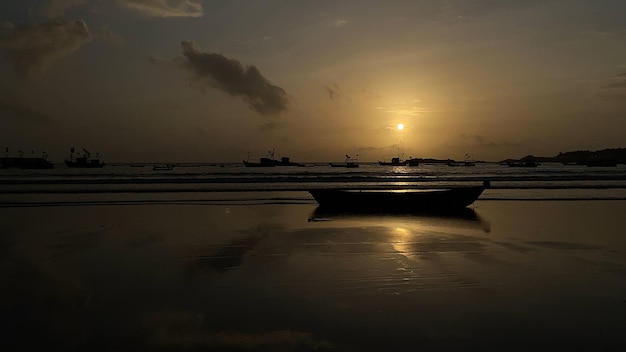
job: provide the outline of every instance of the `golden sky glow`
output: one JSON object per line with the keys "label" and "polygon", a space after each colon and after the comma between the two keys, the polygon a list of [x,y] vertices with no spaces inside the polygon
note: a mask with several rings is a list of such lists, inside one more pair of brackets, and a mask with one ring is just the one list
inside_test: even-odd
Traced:
{"label": "golden sky glow", "polygon": [[33,2],[10,0],[0,3],[0,141],[12,149],[47,151],[52,159],[61,161],[71,146],[97,150],[109,161],[239,161],[250,151],[262,152],[272,148],[296,161],[340,160],[345,153],[360,154],[360,161],[374,161],[400,152],[410,156],[461,159],[468,153],[478,160],[498,160],[530,154],[552,156],[561,151],[623,147],[626,133],[626,25],[622,2],[609,0],[527,1],[438,0],[379,2],[374,0],[289,2],[277,0],[262,1],[60,0]]}

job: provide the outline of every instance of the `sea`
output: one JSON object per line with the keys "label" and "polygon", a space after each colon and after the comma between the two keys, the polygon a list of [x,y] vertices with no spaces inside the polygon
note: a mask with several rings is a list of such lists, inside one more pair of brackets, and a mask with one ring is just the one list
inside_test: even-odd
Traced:
{"label": "sea", "polygon": [[56,164],[54,168],[41,170],[0,169],[0,206],[11,206],[44,204],[128,202],[169,203],[173,202],[267,204],[316,204],[307,190],[323,188],[374,189],[430,189],[482,184],[485,180],[490,182],[490,188],[481,194],[480,200],[626,200],[626,165],[620,163],[615,167],[590,167],[582,165],[565,165],[558,163],[543,163],[537,167],[511,167],[497,163],[478,163],[474,166],[450,166],[444,163],[422,164],[418,166],[382,166],[377,163],[361,163],[358,168],[330,167],[329,163],[309,163],[304,166],[246,167],[241,163],[223,164],[199,163],[177,163],[172,170],[155,170],[152,163],[117,164],[113,163],[100,168],[69,168],[62,164]]}

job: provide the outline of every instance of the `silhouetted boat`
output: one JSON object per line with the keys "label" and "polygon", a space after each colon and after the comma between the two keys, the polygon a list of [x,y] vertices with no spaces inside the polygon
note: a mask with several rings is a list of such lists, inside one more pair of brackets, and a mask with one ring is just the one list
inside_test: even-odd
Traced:
{"label": "silhouetted boat", "polygon": [[466,167],[471,166],[475,166],[475,162],[474,161],[470,159],[469,154],[466,154],[466,157],[464,161],[462,162],[450,162],[446,164],[449,166],[454,166],[452,167],[460,166],[464,166]]}
{"label": "silhouetted boat", "polygon": [[105,166],[105,163],[100,160],[98,152],[95,159],[90,159],[91,154],[87,149],[83,149],[84,154],[75,158],[75,160],[73,156],[75,149],[71,147],[71,152],[70,159],[65,161],[66,165],[71,168],[101,168]]}
{"label": "silhouetted boat", "polygon": [[348,155],[346,153],[346,158],[344,163],[330,163],[328,164],[332,167],[337,167],[354,168],[358,168],[359,166],[358,159],[354,158],[352,158]]}
{"label": "silhouetted boat", "polygon": [[399,157],[395,157],[391,159],[391,162],[381,161],[377,162],[382,166],[404,166],[408,165],[408,160],[403,160],[402,162]]}
{"label": "silhouetted boat", "polygon": [[443,189],[415,190],[359,190],[337,189],[317,189],[309,191],[321,207],[331,209],[369,211],[373,210],[396,211],[433,211],[442,212],[459,210],[471,205],[481,195],[485,188],[489,187],[489,182],[485,181],[482,186],[473,186],[455,187]]}
{"label": "silhouetted boat", "polygon": [[304,166],[304,164],[297,163],[291,162],[289,157],[283,157],[279,160],[274,159],[275,152],[273,148],[271,151],[268,151],[268,157],[260,158],[258,163],[249,161],[249,154],[248,156],[248,160],[242,161],[246,167],[266,167],[287,166]]}

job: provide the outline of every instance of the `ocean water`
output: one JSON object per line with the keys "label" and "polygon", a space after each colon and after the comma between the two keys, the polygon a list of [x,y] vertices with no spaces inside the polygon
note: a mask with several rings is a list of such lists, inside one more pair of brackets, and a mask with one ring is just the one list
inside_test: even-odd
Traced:
{"label": "ocean water", "polygon": [[473,167],[452,167],[445,164],[422,164],[417,167],[399,167],[381,166],[376,163],[362,163],[358,169],[334,168],[322,163],[298,167],[248,168],[239,163],[235,164],[179,164],[172,170],[153,170],[153,164],[111,164],[99,169],[84,169],[68,168],[58,163],[54,169],[40,170],[0,169],[0,201],[7,203],[39,199],[58,200],[62,198],[98,201],[112,200],[161,201],[206,201],[237,200],[241,201],[310,203],[314,201],[307,191],[316,188],[391,189],[421,189],[480,184],[484,181],[490,181],[491,187],[483,193],[480,200],[589,200],[626,199],[626,164],[615,167],[591,167],[545,163],[535,168],[510,167],[494,163],[480,163]]}
{"label": "ocean water", "polygon": [[[304,167],[246,168],[241,165],[180,165],[169,171],[156,171],[150,166],[108,165],[101,169],[66,169],[62,164],[51,170],[0,169],[0,337],[4,351],[417,351],[529,350],[621,351],[626,349],[626,243],[622,223],[626,194],[626,166],[599,168],[545,164],[535,168],[512,168],[495,164],[479,164],[474,167],[450,167],[446,165],[421,165],[417,167],[386,167],[363,163],[359,169],[330,168],[324,164]],[[480,184],[487,179],[492,183],[475,205],[458,214],[376,214],[326,213],[320,210],[307,190],[320,187],[374,188],[433,188]]]}

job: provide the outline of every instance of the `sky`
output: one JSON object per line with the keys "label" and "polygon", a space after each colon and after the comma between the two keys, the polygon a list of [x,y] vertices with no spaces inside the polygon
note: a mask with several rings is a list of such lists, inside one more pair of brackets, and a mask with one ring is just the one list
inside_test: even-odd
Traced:
{"label": "sky", "polygon": [[100,153],[107,162],[232,162],[265,156],[270,149],[295,161],[334,161],[357,155],[361,161],[387,160],[395,156],[462,160],[468,153],[473,159],[495,161],[528,155],[551,156],[567,151],[626,147],[626,3],[622,0],[397,0],[391,1],[343,0],[3,0],[0,4],[0,143],[10,156],[21,150],[39,157],[44,151],[54,163],[69,157],[70,147]]}

